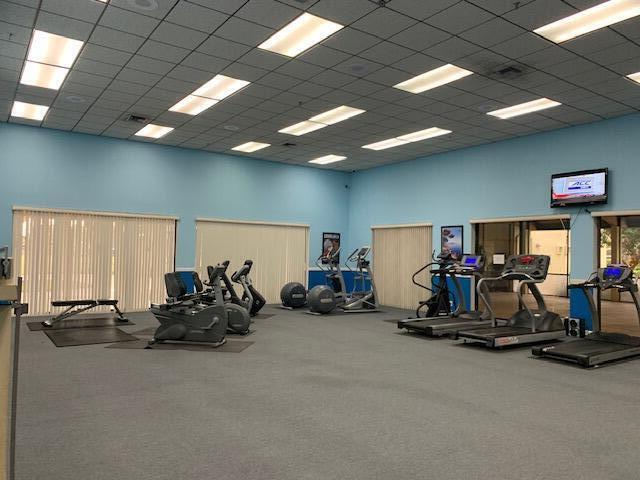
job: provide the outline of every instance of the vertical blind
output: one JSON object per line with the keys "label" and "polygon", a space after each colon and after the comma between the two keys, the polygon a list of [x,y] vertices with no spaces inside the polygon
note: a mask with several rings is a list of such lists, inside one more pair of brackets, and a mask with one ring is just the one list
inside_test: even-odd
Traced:
{"label": "vertical blind", "polygon": [[257,290],[263,294],[269,303],[280,303],[280,290],[284,284],[293,281],[307,285],[308,233],[308,227],[303,225],[286,225],[236,222],[211,220],[198,220],[196,224],[196,270],[206,279],[207,265],[215,265],[226,260],[230,260],[229,276],[248,259],[253,260],[254,264],[250,275]]}
{"label": "vertical blind", "polygon": [[37,315],[52,313],[51,301],[102,298],[119,300],[119,307],[126,311],[146,310],[151,302],[161,302],[165,297],[163,274],[174,270],[175,243],[175,219],[98,213],[19,209],[15,209],[13,217],[13,252],[15,260],[15,274],[24,278],[24,296],[29,305],[30,314]]}
{"label": "vertical blind", "polygon": [[[418,302],[425,299],[429,292],[414,285],[411,280],[413,274],[431,260],[432,250],[432,227],[427,225],[392,227],[372,227],[373,239],[373,257],[376,286],[381,305],[410,309],[417,308]],[[430,275],[426,271],[416,280],[425,285],[430,286]]]}

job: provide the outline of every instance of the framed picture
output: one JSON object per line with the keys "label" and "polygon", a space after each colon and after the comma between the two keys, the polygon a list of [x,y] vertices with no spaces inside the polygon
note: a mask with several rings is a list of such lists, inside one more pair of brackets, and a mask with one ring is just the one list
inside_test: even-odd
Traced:
{"label": "framed picture", "polygon": [[[340,248],[341,233],[324,232],[322,239],[322,255],[326,256],[331,248],[334,251]],[[339,262],[339,254],[336,260]]]}
{"label": "framed picture", "polygon": [[458,225],[454,226],[441,226],[441,251],[446,252],[450,252],[453,258],[457,260],[462,258],[463,252],[463,225]]}

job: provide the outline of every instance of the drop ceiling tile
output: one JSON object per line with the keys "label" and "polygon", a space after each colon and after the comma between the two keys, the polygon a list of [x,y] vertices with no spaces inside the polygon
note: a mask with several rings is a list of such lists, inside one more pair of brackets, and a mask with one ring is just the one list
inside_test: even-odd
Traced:
{"label": "drop ceiling tile", "polygon": [[197,50],[200,52],[221,58],[232,60],[236,60],[252,49],[251,47],[240,43],[231,41],[220,37],[212,36],[203,43]]}
{"label": "drop ceiling tile", "polygon": [[417,53],[409,57],[403,59],[397,62],[392,65],[393,68],[407,72],[413,75],[419,75],[435,68],[441,67],[445,64],[441,61],[426,55],[419,53]]}
{"label": "drop ceiling tile", "polygon": [[117,75],[116,79],[139,84],[144,85],[153,86],[162,79],[162,76],[150,73],[140,71],[129,68],[123,68],[123,70]]}
{"label": "drop ceiling tile", "polygon": [[42,11],[38,15],[35,27],[40,30],[68,37],[77,40],[86,41],[89,37],[94,26],[92,23],[85,22]]}
{"label": "drop ceiling tile", "polygon": [[166,20],[175,24],[201,31],[210,34],[212,33],[230,17],[228,15],[185,0],[180,0],[167,17]]}
{"label": "drop ceiling tile", "polygon": [[0,67],[7,70],[11,70],[17,72],[21,72],[23,62],[19,59],[0,55]]}
{"label": "drop ceiling tile", "polygon": [[146,40],[138,52],[139,54],[160,60],[176,63],[181,61],[190,53],[189,50],[179,47],[162,43],[152,40]]}
{"label": "drop ceiling tile", "polygon": [[243,19],[271,28],[280,29],[303,13],[300,10],[274,0],[252,0],[254,1],[248,2],[237,11],[236,16]]}
{"label": "drop ceiling tile", "polygon": [[454,62],[458,59],[480,51],[482,48],[458,37],[453,37],[438,44],[423,50],[424,53],[428,55],[441,60],[446,63]]}
{"label": "drop ceiling tile", "polygon": [[128,68],[131,68],[145,72],[158,74],[159,75],[165,75],[175,67],[175,64],[140,55],[136,55],[131,58],[127,65]]}
{"label": "drop ceiling tile", "polygon": [[366,58],[366,59],[386,65],[410,56],[415,52],[412,50],[390,42],[382,42],[360,53],[359,56]]}
{"label": "drop ceiling tile", "polygon": [[525,30],[511,23],[499,18],[494,18],[476,27],[470,29],[460,34],[461,37],[475,44],[485,47],[489,47],[505,41],[523,34]]}
{"label": "drop ceiling tile", "polygon": [[228,14],[232,14],[240,8],[245,4],[247,0],[189,0],[190,2],[209,8],[223,12]]}
{"label": "drop ceiling tile", "polygon": [[[102,94],[96,104],[101,104],[107,108],[117,109],[126,109],[130,105],[137,102],[140,98],[140,95],[136,94],[122,92],[115,90],[110,89],[106,89]],[[117,103],[121,105],[110,107],[106,105],[111,102]]]}
{"label": "drop ceiling tile", "polygon": [[98,25],[145,37],[149,36],[158,25],[160,21],[154,18],[130,11],[115,7],[110,4],[101,18]]}
{"label": "drop ceiling tile", "polygon": [[454,5],[443,11],[428,18],[427,23],[431,25],[442,29],[453,34],[457,34],[483,23],[495,17],[491,14],[467,2],[463,1]]}
{"label": "drop ceiling tile", "polygon": [[[27,45],[18,44],[2,40],[0,40],[0,55],[6,58],[10,58],[17,59],[21,61],[25,58],[27,51]],[[1,31],[0,35],[3,35]]]}
{"label": "drop ceiling tile", "polygon": [[404,30],[417,23],[415,19],[410,18],[405,15],[386,8],[378,8],[362,18],[351,24],[353,28],[376,36],[380,38],[388,38]]}
{"label": "drop ceiling tile", "polygon": [[74,66],[74,70],[87,73],[91,73],[106,77],[113,78],[118,72],[120,68],[116,66],[88,59],[89,58],[80,57],[77,61]]}
{"label": "drop ceiling tile", "polygon": [[417,23],[412,26],[391,37],[389,40],[397,44],[402,45],[411,49],[420,51],[437,44],[452,37],[451,35],[441,30],[423,23]]}
{"label": "drop ceiling tile", "polygon": [[477,6],[487,10],[497,15],[502,15],[510,11],[520,8],[528,3],[535,1],[536,0],[522,0],[515,2],[512,0],[467,0],[471,3]]}
{"label": "drop ceiling tile", "polygon": [[357,54],[364,50],[370,48],[381,41],[380,39],[368,34],[346,26],[324,42],[324,45],[341,51],[353,54]]}
{"label": "drop ceiling tile", "polygon": [[297,58],[303,61],[324,67],[329,68],[349,58],[351,55],[322,45],[318,45],[307,51]]}
{"label": "drop ceiling tile", "polygon": [[44,127],[49,128],[61,130],[71,130],[75,125],[77,121],[71,120],[67,120],[65,119],[52,117],[49,113],[45,118],[43,124]]}
{"label": "drop ceiling tile", "polygon": [[372,73],[384,67],[381,63],[374,62],[357,56],[352,56],[346,61],[333,67],[333,70],[356,77],[366,77]]}
{"label": "drop ceiling tile", "polygon": [[141,36],[130,34],[98,25],[94,30],[89,40],[90,43],[126,52],[135,52],[145,40],[145,38]]}
{"label": "drop ceiling tile", "polygon": [[359,79],[347,84],[342,86],[341,89],[349,92],[361,95],[371,95],[384,89],[385,87],[379,84],[369,81],[365,79]]}
{"label": "drop ceiling tile", "polygon": [[336,106],[347,104],[352,105],[350,104],[360,97],[359,95],[342,90],[334,90],[325,94],[320,97],[321,99],[332,103]]}
{"label": "drop ceiling tile", "polygon": [[393,0],[393,4],[389,4],[388,8],[397,11],[414,18],[420,20],[427,18],[459,2],[459,0],[431,0],[427,1],[405,0]]}
{"label": "drop ceiling tile", "polygon": [[[252,96],[257,98],[268,99],[280,93],[283,89],[279,89],[268,86],[263,84],[258,83],[254,83],[249,85],[243,90],[243,94]],[[264,77],[260,82],[265,81]]]}
{"label": "drop ceiling tile", "polygon": [[67,77],[66,81],[78,83],[94,87],[100,88],[104,88],[109,84],[111,80],[110,78],[79,71],[75,70],[71,70]]}
{"label": "drop ceiling tile", "polygon": [[162,98],[163,94],[165,97],[170,95],[163,90],[177,92],[185,95],[197,89],[200,85],[193,82],[187,82],[166,77],[159,81],[151,91],[146,95],[156,98]]}
{"label": "drop ceiling tile", "polygon": [[367,0],[349,0],[348,2],[343,0],[320,0],[311,7],[308,11],[313,14],[344,25],[347,25],[366,15],[378,7],[374,3]]}
{"label": "drop ceiling tile", "polygon": [[79,58],[79,60],[85,59],[110,65],[113,67],[120,67],[126,64],[132,55],[129,53],[89,43],[85,45]]}
{"label": "drop ceiling tile", "polygon": [[593,61],[602,65],[609,65],[619,63],[627,60],[640,59],[640,46],[627,42],[626,43],[611,47],[605,49],[588,55],[588,58]]}
{"label": "drop ceiling tile", "polygon": [[193,52],[185,58],[181,63],[182,65],[206,71],[212,73],[218,73],[231,63],[229,60],[224,59],[197,52]]}
{"label": "drop ceiling tile", "polygon": [[625,39],[612,29],[604,28],[563,43],[561,46],[580,55],[588,55],[617,45],[626,43]]}
{"label": "drop ceiling tile", "polygon": [[518,59],[538,51],[546,49],[554,45],[552,43],[532,33],[525,33],[517,37],[508,40],[497,45],[492,46],[491,49],[496,52],[509,58]]}
{"label": "drop ceiling tile", "polygon": [[312,64],[300,61],[301,60],[292,59],[280,67],[276,71],[277,73],[290,76],[302,80],[308,80],[325,71],[325,69]]}
{"label": "drop ceiling tile", "polygon": [[233,63],[221,71],[222,74],[230,76],[239,79],[251,82],[255,82],[269,72],[266,70],[238,63]]}
{"label": "drop ceiling tile", "polygon": [[339,88],[342,86],[352,82],[354,79],[354,77],[338,72],[330,70],[327,70],[314,77],[314,82],[328,87]]}
{"label": "drop ceiling tile", "polygon": [[36,17],[37,9],[2,0],[0,3],[0,9],[3,18],[12,24],[29,28],[33,27]]}
{"label": "drop ceiling tile", "polygon": [[148,86],[130,82],[114,79],[109,86],[110,91],[111,90],[139,95],[143,95],[149,90]]}
{"label": "drop ceiling tile", "polygon": [[395,85],[406,80],[411,77],[405,72],[394,68],[386,67],[373,73],[367,77],[367,80],[389,86]]}
{"label": "drop ceiling tile", "polygon": [[639,22],[637,17],[630,19],[619,23],[610,28],[622,34],[631,39],[636,41],[640,40],[640,33]]}
{"label": "drop ceiling tile", "polygon": [[193,49],[200,45],[207,37],[207,34],[202,32],[163,21],[155,30],[150,37],[150,39],[187,49]]}
{"label": "drop ceiling tile", "polygon": [[577,10],[565,2],[554,0],[537,0],[505,14],[504,18],[528,30],[533,30],[577,12]]}
{"label": "drop ceiling tile", "polygon": [[170,12],[178,0],[110,0],[110,5],[151,17],[162,19]]}
{"label": "drop ceiling tile", "polygon": [[11,69],[0,68],[0,79],[1,81],[17,83],[19,79],[20,75],[20,72],[15,70]]}
{"label": "drop ceiling tile", "polygon": [[275,30],[236,17],[232,17],[216,31],[216,36],[235,42],[249,46],[255,47],[263,42],[273,34]]}
{"label": "drop ceiling tile", "polygon": [[281,66],[289,61],[287,57],[264,50],[256,48],[243,55],[238,61],[241,63],[267,70],[272,70]]}
{"label": "drop ceiling tile", "polygon": [[300,83],[300,80],[295,78],[273,72],[267,74],[261,78],[257,80],[258,83],[281,90],[286,90]]}
{"label": "drop ceiling tile", "polygon": [[167,74],[167,77],[175,79],[193,83],[201,85],[212,79],[214,75],[212,73],[182,65],[175,67],[172,71]]}

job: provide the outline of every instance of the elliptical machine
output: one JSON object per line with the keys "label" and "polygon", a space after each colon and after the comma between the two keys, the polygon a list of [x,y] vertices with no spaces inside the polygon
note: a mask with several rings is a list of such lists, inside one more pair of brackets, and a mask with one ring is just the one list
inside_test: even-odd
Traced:
{"label": "elliptical machine", "polygon": [[[371,249],[369,246],[364,246],[355,250],[346,260],[345,265],[350,272],[354,273],[352,290],[341,307],[346,312],[378,312],[378,298],[374,280],[373,270],[368,259]],[[354,263],[356,268],[355,272],[349,265],[349,263]]]}
{"label": "elliptical machine", "polygon": [[246,260],[241,268],[230,277],[232,281],[239,284],[243,287],[243,294],[241,300],[246,303],[247,307],[251,316],[256,316],[266,303],[266,299],[256,290],[249,275],[253,265],[253,260]]}
{"label": "elliptical machine", "polygon": [[346,295],[346,288],[343,275],[340,268],[339,259],[340,247],[334,250],[332,246],[329,249],[318,257],[316,261],[316,266],[321,270],[325,272],[326,285],[317,285],[310,290],[307,295],[307,301],[309,308],[308,314],[320,315],[329,313],[335,309],[339,304],[345,303]]}
{"label": "elliptical machine", "polygon": [[[219,282],[213,282],[213,294],[216,300],[216,305],[208,305],[201,302],[198,294],[188,294],[186,286],[177,272],[165,273],[165,284],[168,296],[166,304],[152,304],[150,310],[158,320],[160,324],[146,348],[152,348],[153,344],[168,342],[206,343],[216,347],[223,345],[226,341],[225,337],[228,324],[228,313],[225,307],[223,295]],[[224,267],[218,265],[212,273],[214,280],[218,279],[223,272]]]}

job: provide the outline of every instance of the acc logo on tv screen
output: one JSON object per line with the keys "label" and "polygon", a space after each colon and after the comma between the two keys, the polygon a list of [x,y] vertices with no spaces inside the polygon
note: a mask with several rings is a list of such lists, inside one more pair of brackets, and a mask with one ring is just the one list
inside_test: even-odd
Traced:
{"label": "acc logo on tv screen", "polygon": [[571,180],[568,183],[567,190],[575,192],[585,192],[593,190],[593,178],[581,178],[583,179]]}

